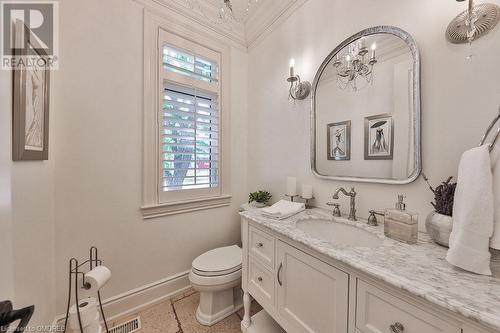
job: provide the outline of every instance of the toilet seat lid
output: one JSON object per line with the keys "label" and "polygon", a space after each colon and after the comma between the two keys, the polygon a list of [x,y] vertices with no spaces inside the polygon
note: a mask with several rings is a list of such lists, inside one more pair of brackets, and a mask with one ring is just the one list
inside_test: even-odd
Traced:
{"label": "toilet seat lid", "polygon": [[231,273],[241,268],[242,262],[242,254],[241,250],[238,246],[234,245],[214,249],[204,253],[196,258],[191,265],[196,274],[208,276],[215,275],[222,275]]}

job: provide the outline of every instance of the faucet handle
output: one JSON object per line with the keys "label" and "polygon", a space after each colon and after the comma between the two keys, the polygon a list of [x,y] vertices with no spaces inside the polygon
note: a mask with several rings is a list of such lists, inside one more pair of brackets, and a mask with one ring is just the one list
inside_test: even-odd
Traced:
{"label": "faucet handle", "polygon": [[340,204],[338,203],[327,202],[328,207],[329,206],[333,206],[334,208],[332,212],[332,215],[337,217],[341,217],[340,206]]}
{"label": "faucet handle", "polygon": [[376,215],[378,215],[383,216],[384,214],[380,212],[378,212],[374,210],[370,210],[369,212],[370,214],[368,218],[367,224],[371,226],[378,226],[378,223]]}

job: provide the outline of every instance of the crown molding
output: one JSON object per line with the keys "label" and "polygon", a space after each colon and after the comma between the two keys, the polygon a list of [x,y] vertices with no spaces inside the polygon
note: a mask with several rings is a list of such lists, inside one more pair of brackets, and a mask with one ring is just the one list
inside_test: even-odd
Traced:
{"label": "crown molding", "polygon": [[218,9],[215,7],[204,1],[200,1],[200,8],[190,8],[187,4],[185,0],[134,0],[143,5],[156,10],[157,11],[162,8],[196,22],[205,28],[222,36],[237,44],[246,48],[247,44],[245,36],[245,28],[243,23],[233,22],[216,23],[211,21],[202,13],[204,13],[209,17],[216,17],[218,14]]}
{"label": "crown molding", "polygon": [[245,22],[228,22],[220,23],[212,22],[210,17],[217,17],[218,13],[218,8],[213,3],[206,1],[199,0],[199,7],[191,8],[185,0],[134,0],[143,5],[158,11],[160,8],[168,10],[172,14],[176,14],[195,22],[215,33],[246,49],[250,49],[256,45],[278,26],[283,22],[308,0],[263,0],[250,14]]}
{"label": "crown molding", "polygon": [[250,49],[254,47],[271,32],[282,23],[304,4],[308,0],[282,0],[278,1],[274,0],[264,0],[251,14],[246,21],[245,26],[247,48]]}

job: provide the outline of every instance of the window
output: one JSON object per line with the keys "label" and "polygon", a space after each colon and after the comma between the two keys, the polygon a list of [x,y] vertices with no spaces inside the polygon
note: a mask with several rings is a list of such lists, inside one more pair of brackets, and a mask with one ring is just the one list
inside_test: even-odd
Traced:
{"label": "window", "polygon": [[223,70],[222,61],[226,48],[215,41],[211,41],[200,36],[178,35],[166,30],[162,24],[155,24],[146,18],[145,23],[154,25],[145,28],[145,34],[155,32],[155,36],[147,36],[151,46],[145,50],[145,93],[144,188],[143,194],[144,202],[142,209],[145,218],[174,214],[196,210],[224,206],[229,204],[227,168],[227,142],[223,141],[224,133],[227,128],[227,118],[224,113],[224,93],[221,88]]}
{"label": "window", "polygon": [[163,49],[163,60],[164,68],[169,71],[194,78],[202,81],[218,83],[218,64],[214,61],[201,58],[194,54],[190,54],[190,51],[181,50],[167,44]]}
{"label": "window", "polygon": [[[218,185],[219,112],[217,92],[209,91],[204,91],[193,86],[182,86],[173,81],[165,80],[164,85],[161,115],[162,133],[163,182],[162,191],[175,191],[193,189],[217,187]],[[218,87],[218,64],[213,60],[204,59],[185,50],[181,50],[166,44],[163,48],[163,66],[165,71],[187,76],[202,82],[213,83]]]}
{"label": "window", "polygon": [[218,150],[219,146],[218,133],[219,118],[218,113],[218,96],[167,82],[164,89],[164,97],[162,115],[163,144],[162,148],[163,158],[162,173],[163,183],[163,191],[174,191],[192,189],[218,187]]}

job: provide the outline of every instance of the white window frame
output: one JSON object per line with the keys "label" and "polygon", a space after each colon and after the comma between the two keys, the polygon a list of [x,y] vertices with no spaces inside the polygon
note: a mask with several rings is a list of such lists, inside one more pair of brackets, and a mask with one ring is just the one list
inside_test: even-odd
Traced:
{"label": "white window frame", "polygon": [[[141,208],[143,218],[147,219],[213,208],[228,206],[231,199],[229,166],[230,162],[229,117],[229,104],[230,50],[228,46],[217,39],[204,33],[193,24],[189,26],[180,25],[168,18],[155,14],[145,8],[144,15],[144,95],[143,134],[143,202]],[[204,189],[186,190],[163,192],[161,175],[162,167],[159,118],[160,100],[163,96],[164,71],[162,54],[165,41],[171,39],[171,44],[182,48],[183,40],[187,45],[183,45],[187,49],[197,45],[201,48],[211,50],[219,59],[219,137],[219,183],[217,187]]]}

